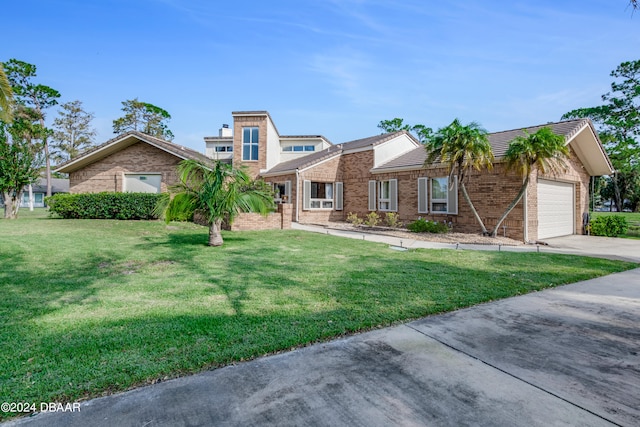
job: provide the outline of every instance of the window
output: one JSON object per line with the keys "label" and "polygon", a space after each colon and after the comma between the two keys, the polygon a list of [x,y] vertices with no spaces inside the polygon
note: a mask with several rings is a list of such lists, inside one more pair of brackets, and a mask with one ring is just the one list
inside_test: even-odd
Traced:
{"label": "window", "polygon": [[216,146],[215,148],[215,152],[232,152],[233,150],[233,146]]}
{"label": "window", "polygon": [[453,183],[446,177],[430,178],[431,201],[430,205],[432,213],[457,214],[458,212],[458,197],[457,178],[453,176]]}
{"label": "window", "polygon": [[279,183],[273,183],[274,195],[274,201],[277,203],[291,203],[291,181],[286,181]]}
{"label": "window", "polygon": [[448,178],[445,177],[441,178],[431,178],[431,211],[434,213],[447,213],[448,211],[447,207],[448,195]]}
{"label": "window", "polygon": [[388,211],[390,206],[390,188],[389,181],[379,181],[379,198],[378,209],[382,211]]}
{"label": "window", "polygon": [[311,145],[292,145],[288,146],[284,146],[282,149],[283,152],[311,152],[315,151],[315,146]]}
{"label": "window", "polygon": [[[398,209],[398,190],[397,179],[389,179],[391,180],[377,181],[369,181],[368,198],[369,196],[368,206],[370,211],[375,211],[375,210],[396,212]],[[376,196],[376,189],[377,191],[377,199]]]}
{"label": "window", "polygon": [[253,161],[258,160],[258,147],[259,131],[258,127],[244,127],[243,130],[243,138],[242,142],[243,154],[243,160]]}
{"label": "window", "polygon": [[315,209],[333,209],[333,184],[329,183],[311,182],[311,201],[310,208]]}

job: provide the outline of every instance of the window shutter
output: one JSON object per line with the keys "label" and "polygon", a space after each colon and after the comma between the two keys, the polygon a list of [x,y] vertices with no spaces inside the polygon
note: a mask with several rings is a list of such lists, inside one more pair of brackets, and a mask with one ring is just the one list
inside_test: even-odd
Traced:
{"label": "window shutter", "polygon": [[390,179],[389,182],[389,210],[393,212],[397,212],[398,210],[398,188],[397,179]]}
{"label": "window shutter", "polygon": [[457,177],[455,176],[451,178],[453,178],[453,183],[449,183],[448,188],[448,200],[447,206],[448,212],[446,213],[453,214],[458,214],[458,186]]}
{"label": "window shutter", "polygon": [[341,182],[336,182],[335,185],[335,195],[336,201],[335,206],[335,210],[339,211],[343,210],[343,183]]}
{"label": "window shutter", "polygon": [[424,177],[422,178],[418,178],[418,213],[429,213],[428,204],[428,196],[427,192],[428,184],[428,178]]}
{"label": "window shutter", "polygon": [[303,210],[308,210],[310,209],[311,189],[311,181],[307,180],[303,180]]}
{"label": "window shutter", "polygon": [[377,202],[376,197],[376,187],[377,183],[374,179],[369,181],[368,196],[368,210],[371,211],[375,211],[376,209]]}
{"label": "window shutter", "polygon": [[285,195],[287,198],[287,203],[292,203],[291,196],[291,181],[289,180],[287,181],[285,181]]}

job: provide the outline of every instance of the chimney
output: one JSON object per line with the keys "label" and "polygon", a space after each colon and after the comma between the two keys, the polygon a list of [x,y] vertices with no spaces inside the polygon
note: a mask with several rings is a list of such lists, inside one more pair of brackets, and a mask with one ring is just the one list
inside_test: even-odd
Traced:
{"label": "chimney", "polygon": [[221,129],[219,129],[219,137],[231,137],[233,136],[233,132],[231,128],[230,128],[228,124],[223,124]]}

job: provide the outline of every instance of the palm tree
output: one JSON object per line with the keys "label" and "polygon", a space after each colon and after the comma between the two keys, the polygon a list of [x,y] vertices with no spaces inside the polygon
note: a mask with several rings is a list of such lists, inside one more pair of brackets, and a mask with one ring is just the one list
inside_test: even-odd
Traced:
{"label": "palm tree", "polygon": [[506,161],[506,172],[514,171],[524,179],[519,192],[498,221],[491,234],[495,237],[499,227],[511,211],[522,198],[529,184],[532,171],[536,168],[544,174],[550,171],[555,171],[565,167],[565,160],[569,155],[569,149],[563,136],[555,134],[550,127],[544,127],[532,134],[523,131],[525,135],[516,137],[510,143],[504,157]]}
{"label": "palm tree", "polygon": [[224,220],[232,223],[239,212],[255,212],[266,214],[273,210],[274,205],[272,191],[262,181],[253,181],[245,171],[233,168],[230,164],[215,161],[212,166],[193,160],[184,160],[178,166],[178,174],[180,183],[172,189],[173,197],[170,203],[167,197],[159,207],[164,213],[165,220],[168,221],[190,215],[194,212],[202,214],[209,227],[209,246],[221,246],[223,242],[221,227]]}
{"label": "palm tree", "polygon": [[[468,204],[481,227],[483,234],[489,234],[472,202],[466,189],[465,182],[470,172],[474,169],[479,171],[484,167],[492,169],[493,156],[491,146],[488,140],[487,133],[478,123],[472,122],[465,126],[456,118],[451,124],[441,129],[426,143],[427,157],[425,167],[429,166],[436,160],[446,165],[450,177],[457,177],[463,196]],[[453,180],[449,179],[450,185],[453,185]]]}
{"label": "palm tree", "polygon": [[10,122],[12,118],[13,92],[9,81],[4,70],[2,63],[0,63],[0,121]]}

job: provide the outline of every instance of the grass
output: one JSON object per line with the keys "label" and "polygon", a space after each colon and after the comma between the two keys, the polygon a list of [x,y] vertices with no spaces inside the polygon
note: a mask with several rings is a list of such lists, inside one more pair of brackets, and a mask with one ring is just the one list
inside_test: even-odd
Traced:
{"label": "grass", "polygon": [[[166,225],[162,222],[48,219],[42,211],[21,213],[18,221],[0,220],[0,258],[2,262],[0,272],[0,402],[71,402],[265,355],[368,329],[633,268],[635,264],[608,260],[552,254],[439,250],[393,251],[381,244],[297,231],[273,231],[224,233],[225,243],[221,248],[206,247],[208,229],[188,223]],[[0,413],[0,420],[15,414]]]}
{"label": "grass", "polygon": [[629,227],[627,233],[618,237],[623,238],[640,239],[640,213],[636,212],[632,213],[628,212],[591,212],[592,218],[595,218],[600,216],[619,215],[624,216],[627,220]]}

